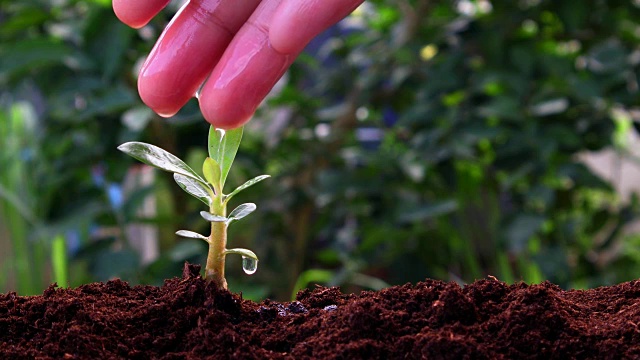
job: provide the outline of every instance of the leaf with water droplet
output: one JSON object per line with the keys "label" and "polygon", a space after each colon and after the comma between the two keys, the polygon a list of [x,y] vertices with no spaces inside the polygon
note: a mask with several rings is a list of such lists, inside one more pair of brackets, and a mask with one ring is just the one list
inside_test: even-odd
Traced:
{"label": "leaf with water droplet", "polygon": [[242,256],[242,265],[243,269],[246,274],[251,275],[255,273],[257,269],[258,262],[258,258],[255,253],[250,250],[241,248],[237,248],[233,249],[225,250],[224,254],[238,254]]}
{"label": "leaf with water droplet", "polygon": [[156,146],[150,144],[139,142],[128,142],[118,146],[118,149],[142,162],[165,171],[181,174],[194,179],[204,184],[207,182],[185,163],[174,155]]}
{"label": "leaf with water droplet", "polygon": [[200,239],[209,242],[209,238],[205,236],[195,232],[187,230],[180,230],[176,232],[176,235],[187,238],[196,239]]}
{"label": "leaf with water droplet", "polygon": [[226,195],[225,200],[225,202],[228,202],[232,197],[240,192],[245,189],[256,184],[257,183],[270,177],[270,175],[260,175],[246,182],[242,185],[233,190],[230,194]]}
{"label": "leaf with water droplet", "polygon": [[209,206],[212,202],[212,199],[209,193],[210,190],[204,185],[192,178],[181,175],[183,174],[174,173],[174,179],[179,186],[186,192],[204,203]]}
{"label": "leaf with water droplet", "polygon": [[220,179],[221,189],[223,188],[230,169],[236,155],[243,133],[243,127],[230,130],[217,129],[212,126],[209,131],[208,146],[209,157],[215,160],[220,165],[221,175]]}
{"label": "leaf with water droplet", "polygon": [[203,171],[205,179],[219,191],[221,192],[220,182],[221,176],[221,171],[220,166],[213,158],[207,157],[203,164]]}
{"label": "leaf with water droplet", "polygon": [[229,220],[228,218],[221,216],[212,214],[206,211],[201,211],[200,213],[201,217],[207,221],[212,222],[224,222]]}
{"label": "leaf with water droplet", "polygon": [[244,203],[235,208],[229,215],[228,218],[228,223],[231,223],[235,221],[239,220],[243,218],[251,213],[256,210],[257,206],[253,203]]}

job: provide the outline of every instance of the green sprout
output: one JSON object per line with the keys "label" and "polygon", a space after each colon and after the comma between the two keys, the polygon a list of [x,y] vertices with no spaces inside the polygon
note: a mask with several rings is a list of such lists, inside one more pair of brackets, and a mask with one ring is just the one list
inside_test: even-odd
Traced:
{"label": "green sprout", "polygon": [[184,230],[176,231],[177,235],[187,238],[200,239],[206,241],[209,245],[208,255],[205,270],[205,279],[212,281],[220,288],[227,289],[227,283],[225,277],[225,258],[227,254],[237,254],[242,256],[242,262],[243,270],[249,275],[255,273],[257,268],[258,258],[251,250],[241,248],[227,249],[227,230],[229,225],[245,217],[256,209],[256,205],[252,203],[241,204],[227,215],[227,206],[231,198],[243,190],[269,177],[269,175],[258,176],[246,182],[228,194],[224,194],[223,190],[227,176],[236,155],[242,137],[243,127],[227,131],[210,127],[208,142],[208,156],[205,160],[203,166],[203,178],[184,162],[170,153],[156,146],[140,142],[128,142],[120,145],[118,149],[142,162],[165,171],[172,172],[177,183],[184,191],[206,204],[210,211],[201,211],[200,215],[207,221],[211,223],[211,233],[208,237],[192,231]]}

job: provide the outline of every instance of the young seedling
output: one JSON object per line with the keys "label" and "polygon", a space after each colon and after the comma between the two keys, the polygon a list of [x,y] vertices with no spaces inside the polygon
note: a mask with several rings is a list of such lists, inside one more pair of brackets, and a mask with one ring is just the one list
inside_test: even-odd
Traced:
{"label": "young seedling", "polygon": [[201,216],[207,221],[211,223],[211,233],[208,237],[189,230],[180,230],[175,233],[182,237],[205,240],[209,245],[208,255],[205,270],[205,279],[212,281],[220,288],[227,289],[227,284],[224,273],[225,269],[225,258],[227,254],[238,254],[242,256],[242,262],[243,270],[249,275],[255,273],[257,268],[258,258],[251,250],[241,248],[227,249],[227,230],[229,225],[245,217],[256,209],[256,205],[252,203],[241,204],[227,215],[227,206],[231,198],[243,190],[269,177],[269,175],[258,176],[246,182],[228,194],[224,194],[223,190],[227,176],[236,155],[242,137],[243,127],[227,131],[210,127],[208,142],[208,156],[205,160],[202,169],[204,178],[197,173],[184,162],[170,153],[156,146],[140,142],[128,142],[120,145],[118,149],[142,162],[160,169],[173,173],[174,179],[183,190],[204,203],[208,206],[208,211],[200,211]]}

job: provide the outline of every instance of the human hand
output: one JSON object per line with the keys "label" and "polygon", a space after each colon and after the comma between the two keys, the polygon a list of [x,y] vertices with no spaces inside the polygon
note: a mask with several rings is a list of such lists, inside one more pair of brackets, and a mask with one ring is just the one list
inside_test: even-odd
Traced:
{"label": "human hand", "polygon": [[[196,92],[203,82],[207,79],[199,95],[200,108],[206,120],[216,127],[227,129],[239,127],[248,121],[260,103],[310,40],[318,34],[343,18],[365,0],[190,0],[174,17],[158,40],[141,69],[138,81],[138,91],[143,101],[158,114],[166,117],[174,115]],[[143,26],[164,7],[168,4],[170,0],[113,0],[113,8],[119,19],[131,27],[138,28]]]}

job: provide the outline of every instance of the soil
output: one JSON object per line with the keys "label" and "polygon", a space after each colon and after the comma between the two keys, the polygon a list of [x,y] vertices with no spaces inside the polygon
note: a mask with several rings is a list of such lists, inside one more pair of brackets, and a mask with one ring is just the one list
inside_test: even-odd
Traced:
{"label": "soil", "polygon": [[71,359],[103,359],[116,358],[139,359],[426,359],[605,359],[640,358],[640,281],[582,291],[565,291],[548,282],[536,285],[517,284],[509,286],[492,277],[465,286],[432,280],[353,295],[342,294],[338,288],[318,287],[300,292],[294,302],[275,302],[267,300],[260,303],[245,300],[239,295],[217,290],[199,277],[199,266],[186,265],[183,277],[167,280],[162,287],[129,285],[119,280],[86,285],[73,289],[50,287],[40,296],[22,297],[12,293],[0,295],[0,359],[42,358]]}

